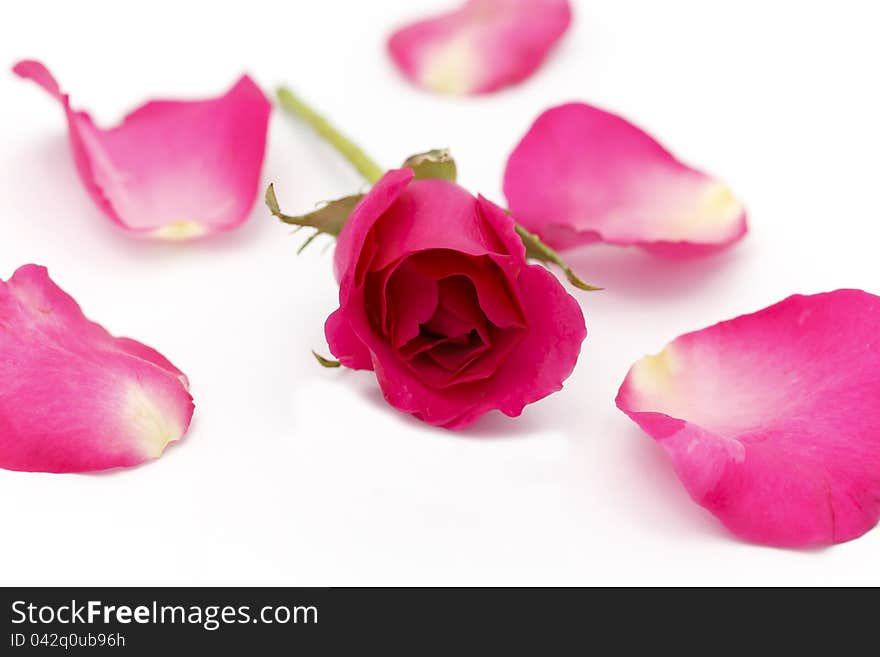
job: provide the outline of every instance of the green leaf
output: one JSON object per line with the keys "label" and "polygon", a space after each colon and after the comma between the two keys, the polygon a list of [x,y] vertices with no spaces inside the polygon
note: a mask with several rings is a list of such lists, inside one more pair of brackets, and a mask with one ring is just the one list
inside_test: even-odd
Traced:
{"label": "green leaf", "polygon": [[457,175],[457,170],[455,162],[451,156],[448,149],[437,149],[411,156],[403,163],[403,167],[413,169],[416,179],[438,178],[452,181],[456,181]]}
{"label": "green leaf", "polygon": [[328,358],[321,355],[314,351],[311,353],[320,365],[326,368],[339,368],[341,365],[340,361]]}
{"label": "green leaf", "polygon": [[577,276],[569,266],[564,261],[558,253],[547,245],[536,235],[528,231],[518,224],[515,224],[515,230],[520,237],[526,249],[526,257],[532,259],[542,262],[555,264],[561,268],[569,282],[576,287],[582,290],[589,291],[598,291],[604,288],[590,285]]}
{"label": "green leaf", "polygon": [[337,236],[351,213],[364,195],[357,195],[349,196],[326,203],[313,212],[298,216],[285,215],[280,209],[274,189],[274,184],[269,184],[265,194],[265,202],[272,214],[283,222],[300,227],[314,227],[315,231],[300,248],[299,253],[305,248],[321,233]]}

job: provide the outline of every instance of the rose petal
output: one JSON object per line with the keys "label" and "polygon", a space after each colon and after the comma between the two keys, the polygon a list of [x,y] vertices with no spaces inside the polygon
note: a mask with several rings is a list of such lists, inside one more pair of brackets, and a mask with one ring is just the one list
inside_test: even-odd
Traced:
{"label": "rose petal", "polygon": [[132,112],[117,127],[106,129],[96,127],[87,113],[74,110],[45,65],[35,61],[21,61],[14,68],[15,73],[40,85],[61,103],[67,116],[71,148],[81,179],[95,201],[108,217],[124,229],[139,236],[173,240],[187,239],[234,228],[246,220],[257,196],[271,104],[250,78],[244,75],[226,94],[214,99],[201,101],[152,101]]}
{"label": "rose petal", "polygon": [[[342,287],[344,274],[352,263],[352,258],[359,255],[360,259],[351,283],[361,284],[367,268],[371,264],[365,256],[367,238],[375,223],[402,194],[414,177],[412,169],[397,169],[388,171],[373,187],[370,191],[355,208],[338,236],[334,254],[334,274]],[[372,267],[374,272],[379,267]]]}
{"label": "rose petal", "polygon": [[389,337],[393,346],[400,347],[419,335],[421,325],[429,320],[436,310],[439,302],[439,290],[437,280],[420,274],[419,270],[409,260],[405,260],[396,269],[389,279],[387,292],[390,315],[389,323],[390,333]]}
{"label": "rose petal", "polygon": [[[342,285],[342,273],[348,265],[353,245],[363,245],[352,281],[356,286],[366,282],[373,309],[381,312],[379,323],[388,331],[386,288],[389,280],[410,253],[417,263],[422,252],[447,252],[458,262],[467,254],[491,256],[491,261],[506,271],[508,275],[515,276],[524,260],[524,246],[513,230],[513,222],[505,212],[482,198],[477,202],[465,189],[444,180],[420,180],[412,182],[413,174],[410,168],[388,172],[352,214],[337,242],[336,271]],[[492,264],[475,261],[443,274],[430,273],[436,279],[459,273],[474,274],[482,298],[486,297],[484,289],[491,286],[490,293],[504,283],[495,275],[485,277],[485,268]],[[495,298],[487,298],[488,312],[500,315],[495,322],[501,326],[521,322],[521,311],[515,307],[506,308],[498,304]],[[395,342],[399,346],[417,334],[413,325]],[[511,296],[508,291],[504,291],[497,300]],[[394,246],[379,250],[377,244]],[[479,279],[486,279],[486,284],[480,284]],[[510,257],[510,252],[522,257]]]}
{"label": "rose petal", "polygon": [[194,407],[183,374],[155,350],[127,338],[116,338],[84,317],[75,301],[51,281],[45,268],[28,264],[17,270],[7,283],[0,280],[0,467],[13,470],[53,472],[80,472],[135,465],[158,457],[169,443],[182,437],[189,425]]}
{"label": "rose petal", "polygon": [[474,94],[491,92],[519,82],[530,76],[541,64],[554,45],[566,31],[571,21],[571,13],[568,0],[468,0],[463,7],[445,15],[417,22],[394,33],[388,43],[390,54],[399,68],[413,83],[436,92],[452,94]]}
{"label": "rose petal", "polygon": [[477,294],[472,282],[464,276],[455,276],[438,281],[439,303],[434,315],[422,326],[432,335],[419,335],[400,349],[401,355],[406,359],[410,359],[419,354],[430,351],[435,347],[447,344],[461,348],[467,345],[470,351],[476,355],[492,345],[492,335],[497,329],[489,324],[479,305]]}
{"label": "rose petal", "polygon": [[[458,276],[439,281],[440,303],[432,316],[424,325],[425,329],[433,334],[454,337],[468,336],[474,330],[480,338],[486,331],[486,319],[479,307],[477,296],[471,282],[463,276]],[[460,311],[461,306],[466,306],[463,312]]]}
{"label": "rose petal", "polygon": [[645,357],[631,368],[617,396],[617,405],[666,449],[680,478],[694,500],[715,514],[732,532],[750,541],[781,546],[817,546],[855,539],[875,525],[880,515],[880,366],[880,298],[858,290],[841,290],[812,296],[793,296],[768,308],[677,338],[658,355]]}
{"label": "rose petal", "polygon": [[[410,254],[431,249],[436,250],[445,249],[471,255],[499,254],[504,255],[509,253],[494,227],[482,214],[473,196],[457,184],[441,179],[414,180],[393,204],[389,207],[375,227],[376,241],[381,244],[394,244],[394,249],[387,249],[369,266],[373,270],[382,269],[392,262],[392,254]],[[439,231],[437,226],[443,226],[445,230]]]}
{"label": "rose petal", "polygon": [[636,245],[671,256],[688,256],[718,250],[739,240],[747,231],[745,208],[721,182],[683,164],[646,133],[620,117],[585,104],[575,103],[556,107],[541,114],[509,158],[504,179],[504,191],[515,219],[557,250],[595,241],[621,245]]}
{"label": "rose petal", "polygon": [[454,338],[448,338],[437,345],[428,352],[428,356],[438,365],[451,374],[455,374],[485,351],[489,347],[482,343],[475,330],[466,335]]}
{"label": "rose petal", "polygon": [[[573,372],[581,346],[587,334],[584,317],[578,302],[565,290],[556,277],[541,265],[530,265],[523,269],[518,279],[524,311],[529,323],[523,337],[519,339],[486,390],[486,408],[497,408],[507,415],[513,417],[520,416],[525,406],[562,389],[564,380]],[[486,410],[477,408],[453,420],[453,425],[461,426],[471,423]]]}
{"label": "rose petal", "polygon": [[[340,300],[348,297],[354,287],[363,284],[370,257],[367,242],[375,223],[403,192],[414,176],[412,169],[402,169],[388,171],[355,208],[338,236],[334,254],[334,273],[340,285]],[[347,318],[342,302],[339,308],[330,315],[325,323],[325,333],[331,352],[344,365],[353,369],[373,369],[371,354],[354,330]]]}
{"label": "rose petal", "polygon": [[490,331],[492,335],[491,349],[487,349],[476,353],[475,357],[462,364],[455,374],[455,383],[460,384],[470,381],[475,381],[488,378],[496,373],[504,361],[508,359],[515,346],[522,341],[526,332],[525,329],[499,329],[491,326]]}
{"label": "rose petal", "polygon": [[[572,372],[586,332],[583,315],[576,300],[569,295],[553,275],[539,264],[523,268],[520,279],[526,315],[530,318],[530,324],[491,379],[451,386],[440,391],[429,388],[392,354],[390,347],[379,340],[372,342],[374,369],[386,400],[401,411],[413,414],[425,422],[452,429],[462,429],[472,424],[486,412],[497,409],[512,417],[520,415],[524,407],[561,389],[562,383]],[[363,310],[354,307],[360,298],[351,298],[352,309],[349,315],[355,333],[366,332]],[[554,308],[553,314],[544,312],[548,308]]]}
{"label": "rose petal", "polygon": [[[526,249],[521,237],[516,233],[515,224],[510,214],[481,195],[477,199],[477,208],[483,219],[494,232],[504,247],[504,252],[514,256],[513,260],[514,264],[526,262]],[[519,270],[509,270],[511,274],[515,274]]]}
{"label": "rose petal", "polygon": [[487,317],[480,306],[477,292],[472,280],[464,276],[457,275],[443,279],[439,282],[440,302],[439,307],[425,327],[439,334],[451,336],[468,334],[475,330],[485,344],[492,340],[488,334]]}
{"label": "rose petal", "polygon": [[368,349],[353,331],[341,310],[337,309],[326,320],[324,330],[333,355],[347,368],[359,370],[372,370],[373,368],[370,354]]}
{"label": "rose petal", "polygon": [[[437,334],[451,336],[443,339],[420,336],[409,342],[400,352],[410,363],[423,382],[434,388],[442,388],[489,377],[509,355],[514,346],[523,338],[524,327],[501,329],[489,323],[480,305],[476,289],[472,280],[464,276],[455,275],[439,281],[440,304],[431,319],[424,324],[424,328]],[[423,353],[424,358],[415,358]]]}
{"label": "rose petal", "polygon": [[522,327],[526,323],[518,294],[509,288],[501,270],[496,265],[495,260],[485,257],[473,257],[445,249],[434,251],[425,251],[410,258],[417,269],[431,278],[437,280],[460,275],[470,280],[473,284],[479,300],[479,305],[486,317],[495,325],[501,327]]}

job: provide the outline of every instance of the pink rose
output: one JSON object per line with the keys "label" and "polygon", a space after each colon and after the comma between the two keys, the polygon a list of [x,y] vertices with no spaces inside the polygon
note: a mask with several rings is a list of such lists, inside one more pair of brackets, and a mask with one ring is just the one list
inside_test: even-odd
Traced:
{"label": "pink rose", "polygon": [[412,169],[390,170],[358,205],[340,233],[334,262],[340,286],[340,307],[327,320],[325,330],[332,353],[348,368],[374,370],[385,397],[392,406],[431,424],[451,428],[465,427],[495,408],[510,416],[518,416],[526,405],[559,390],[574,368],[586,330],[580,307],[546,268],[527,264],[523,245],[507,212],[482,197],[476,198],[455,183],[438,179],[415,180]]}

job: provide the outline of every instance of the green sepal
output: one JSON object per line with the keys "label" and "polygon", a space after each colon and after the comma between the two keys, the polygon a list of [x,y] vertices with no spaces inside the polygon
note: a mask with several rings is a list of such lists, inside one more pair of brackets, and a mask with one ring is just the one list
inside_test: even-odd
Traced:
{"label": "green sepal", "polygon": [[328,358],[321,355],[314,351],[311,353],[320,365],[326,368],[337,368],[341,367],[340,361]]}
{"label": "green sepal", "polygon": [[402,164],[403,168],[411,168],[415,174],[415,179],[443,179],[455,182],[457,177],[457,170],[455,162],[451,156],[448,149],[437,149],[411,156]]}
{"label": "green sepal", "polygon": [[300,227],[307,227],[315,229],[315,233],[311,235],[297,251],[300,252],[309,245],[313,239],[322,233],[336,237],[339,233],[353,210],[363,197],[363,194],[347,196],[324,204],[313,212],[298,216],[293,216],[285,214],[281,211],[274,190],[274,184],[269,184],[265,194],[265,202],[272,214],[283,222]]}
{"label": "green sepal", "polygon": [[604,288],[590,285],[577,276],[556,251],[551,248],[536,235],[530,232],[518,224],[515,224],[515,230],[520,237],[526,249],[526,257],[535,260],[545,263],[551,263],[560,267],[570,283],[581,290],[590,291],[598,291]]}

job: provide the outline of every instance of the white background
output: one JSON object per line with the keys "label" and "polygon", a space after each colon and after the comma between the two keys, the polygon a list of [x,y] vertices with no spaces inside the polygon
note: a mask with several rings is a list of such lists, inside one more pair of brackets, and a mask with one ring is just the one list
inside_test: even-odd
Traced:
{"label": "white background", "polygon": [[[336,302],[330,255],[318,242],[297,258],[300,240],[257,205],[241,230],[202,243],[175,245],[138,242],[119,232],[95,208],[78,181],[68,152],[62,112],[43,92],[6,72],[0,76],[0,278],[27,262],[46,264],[54,278],[109,330],[156,346],[190,376],[197,407],[191,431],[159,460],[138,468],[97,475],[46,475],[0,471],[0,584],[30,585],[650,584],[880,584],[880,529],[850,543],[819,551],[787,551],[743,544],[688,498],[659,447],[613,406],[613,398],[631,362],[683,332],[762,307],[793,293],[856,287],[880,293],[878,201],[880,6],[871,2],[615,0],[576,2],[576,20],[565,41],[537,76],[515,89],[480,99],[447,99],[424,94],[403,82],[384,53],[384,39],[395,25],[448,4],[443,1],[152,2],[6,2],[0,15],[0,64],[6,68],[22,57],[39,57],[54,71],[74,102],[106,126],[150,97],[195,97],[219,94],[245,69],[268,91],[285,82],[310,99],[388,167],[427,147],[450,146],[458,160],[461,183],[500,202],[503,162],[539,111],[567,100],[583,99],[622,113],[649,130],[685,160],[714,173],[730,184],[750,209],[751,232],[743,242],[721,256],[684,263],[663,261],[635,250],[589,247],[569,258],[585,278],[608,288],[602,293],[579,294],[590,332],[577,369],[562,392],[528,408],[519,420],[495,414],[462,434],[432,429],[385,406],[371,374],[322,370],[309,350],[326,351],[321,324]],[[275,181],[283,208],[296,213],[362,186],[343,161],[288,117],[274,113],[263,182]]]}

